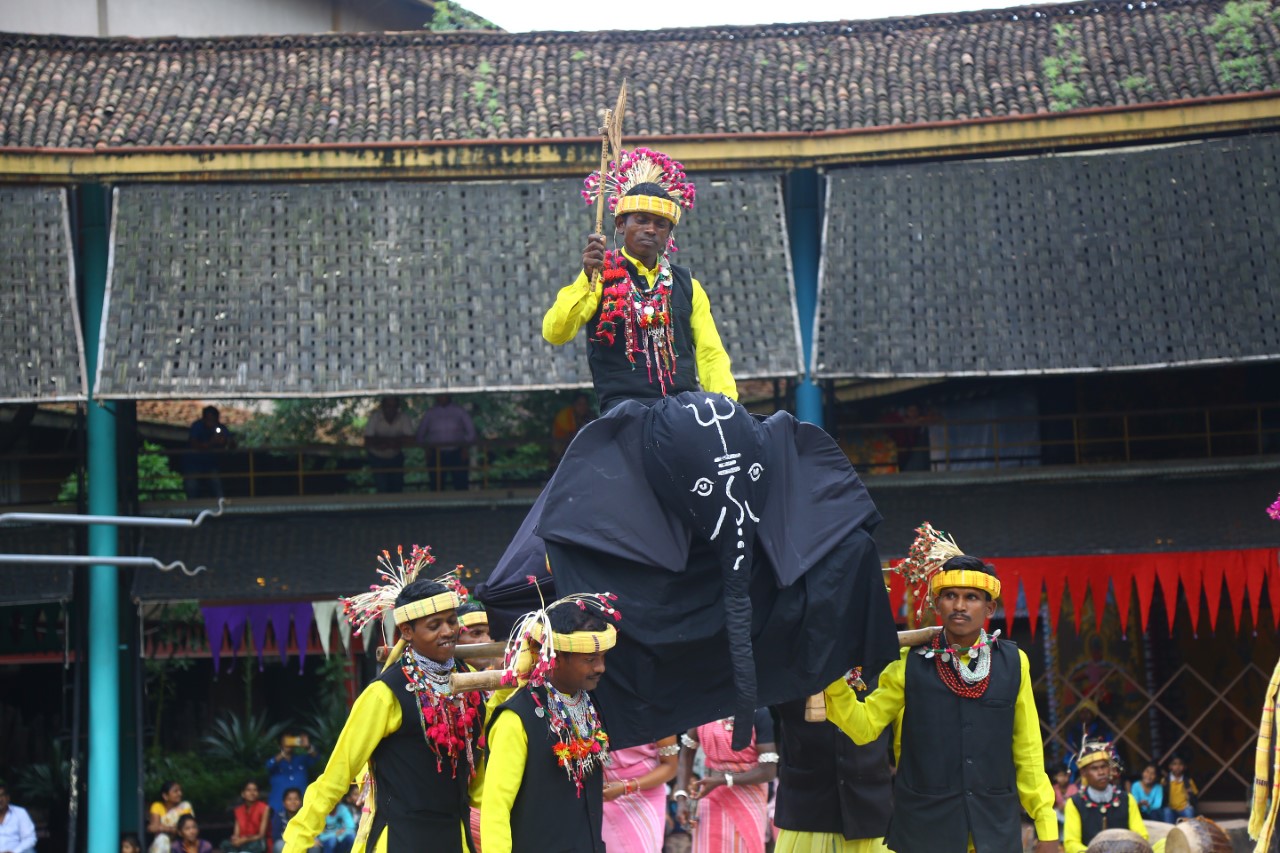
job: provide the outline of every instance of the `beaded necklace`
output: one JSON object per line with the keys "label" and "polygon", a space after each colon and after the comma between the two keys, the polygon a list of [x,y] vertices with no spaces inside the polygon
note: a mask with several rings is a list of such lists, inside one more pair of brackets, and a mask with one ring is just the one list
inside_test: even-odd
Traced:
{"label": "beaded necklace", "polygon": [[1093,788],[1086,788],[1082,798],[1085,808],[1092,810],[1099,810],[1101,814],[1105,816],[1109,810],[1119,808],[1122,803],[1122,791],[1116,785],[1110,785],[1100,793],[1103,798],[1101,802],[1094,800]]}
{"label": "beaded necklace", "polygon": [[[979,698],[984,694],[990,682],[991,648],[1000,633],[999,629],[989,637],[982,629],[978,639],[970,648],[962,650],[952,645],[943,645],[942,632],[936,633],[929,644],[918,649],[916,653],[935,661],[940,678],[955,694],[964,698]],[[976,657],[978,662],[972,669],[966,664]],[[960,663],[962,656],[967,663]]]}
{"label": "beaded necklace", "polygon": [[548,683],[544,685],[547,701],[545,707],[539,699],[539,691],[531,689],[530,694],[535,706],[535,715],[546,718],[551,732],[557,741],[553,746],[558,765],[565,769],[568,778],[575,784],[577,795],[581,797],[584,778],[608,761],[608,736],[602,727],[590,696],[583,690],[572,696],[561,693]]}
{"label": "beaded necklace", "polygon": [[442,772],[444,759],[449,758],[452,774],[455,778],[460,755],[466,755],[470,779],[477,772],[472,746],[483,750],[485,743],[484,733],[477,732],[482,698],[479,693],[469,692],[454,696],[449,693],[449,677],[456,667],[453,658],[446,665],[417,654],[411,647],[407,647],[400,663],[408,683],[406,689],[416,694],[419,717],[425,739],[437,758],[437,770]]}
{"label": "beaded necklace", "polygon": [[673,383],[676,366],[676,357],[671,329],[671,310],[672,274],[665,256],[660,260],[658,272],[652,287],[642,290],[636,285],[629,272],[627,260],[620,251],[606,251],[602,275],[603,283],[600,312],[594,340],[612,347],[615,343],[620,325],[624,338],[626,356],[634,368],[637,353],[644,353],[650,384],[656,379],[665,397],[667,386]]}

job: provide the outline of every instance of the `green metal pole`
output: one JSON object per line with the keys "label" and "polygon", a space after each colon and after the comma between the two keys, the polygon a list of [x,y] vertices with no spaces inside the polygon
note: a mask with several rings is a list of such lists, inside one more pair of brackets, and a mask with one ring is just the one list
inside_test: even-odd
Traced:
{"label": "green metal pole", "polygon": [[812,350],[819,281],[819,267],[823,221],[821,190],[821,179],[816,169],[795,169],[787,174],[787,223],[802,340],[805,375],[796,390],[796,418],[824,428],[822,392],[813,379]]}
{"label": "green metal pole", "polygon": [[[119,849],[120,803],[120,718],[119,615],[118,568],[107,565],[89,566],[88,701],[88,749],[87,802],[87,853],[114,853]],[[84,278],[84,328],[88,373],[91,383],[96,373],[108,268],[110,191],[108,187],[84,185],[79,188],[80,210],[81,261]],[[99,404],[91,401],[87,404],[88,468],[88,511],[90,515],[116,515],[117,509],[116,425],[114,403]],[[118,555],[117,527],[95,524],[88,529],[89,556],[113,557]]]}

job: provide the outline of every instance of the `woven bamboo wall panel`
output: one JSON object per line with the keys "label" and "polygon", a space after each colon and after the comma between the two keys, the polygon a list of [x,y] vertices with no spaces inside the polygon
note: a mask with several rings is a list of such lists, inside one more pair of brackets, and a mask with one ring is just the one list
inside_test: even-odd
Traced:
{"label": "woven bamboo wall panel", "polygon": [[1268,134],[1136,151],[1007,160],[850,168],[830,172],[816,364],[818,375],[876,377],[1093,371],[1280,358],[1280,267],[1273,258],[1280,241],[1280,135]]}
{"label": "woven bamboo wall panel", "polygon": [[73,282],[73,263],[67,223],[66,195],[62,189],[34,187],[0,187],[0,341],[5,342],[5,365],[0,371],[0,402],[29,402],[85,399],[85,374]]}
{"label": "woven bamboo wall panel", "polygon": [[[100,396],[186,398],[316,396],[443,390],[468,391],[589,385],[584,331],[568,346],[555,349],[541,338],[541,321],[557,290],[575,277],[592,214],[579,197],[580,181],[568,180],[491,183],[376,183],[130,186],[119,188],[106,350],[95,393]],[[679,229],[677,262],[690,265],[707,289],[737,376],[791,376],[799,366],[779,177],[775,172],[698,177],[699,207]]]}

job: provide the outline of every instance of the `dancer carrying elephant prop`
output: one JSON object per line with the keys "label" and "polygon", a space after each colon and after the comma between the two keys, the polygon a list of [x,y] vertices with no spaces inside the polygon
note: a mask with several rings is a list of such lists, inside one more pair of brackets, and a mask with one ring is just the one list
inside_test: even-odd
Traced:
{"label": "dancer carrying elephant prop", "polygon": [[616,748],[651,742],[710,720],[733,716],[742,741],[750,737],[753,710],[816,693],[858,661],[875,672],[898,656],[898,643],[872,531],[881,517],[845,455],[825,432],[782,412],[761,420],[724,395],[691,390],[646,405],[626,399],[581,431],[490,577],[476,588],[499,637],[519,614],[538,606],[537,584],[546,598],[607,588],[627,604],[628,622],[596,693]]}

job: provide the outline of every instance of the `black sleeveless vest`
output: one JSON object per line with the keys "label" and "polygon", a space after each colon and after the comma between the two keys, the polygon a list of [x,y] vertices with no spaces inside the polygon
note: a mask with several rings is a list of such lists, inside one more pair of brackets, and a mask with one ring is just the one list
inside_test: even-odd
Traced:
{"label": "black sleeveless vest", "polygon": [[1113,804],[1092,807],[1084,791],[1080,791],[1071,798],[1080,817],[1081,831],[1081,841],[1087,846],[1097,834],[1106,829],[1129,829],[1129,796],[1122,789],[1118,789],[1118,794],[1113,800]]}
{"label": "black sleeveless vest", "polygon": [[886,844],[897,853],[965,853],[970,834],[979,853],[1021,853],[1020,809],[1012,751],[1015,704],[1021,677],[1019,652],[1013,642],[1002,639],[993,646],[990,682],[984,695],[977,699],[961,698],[951,691],[938,675],[936,661],[912,652],[905,659],[905,692],[901,755],[894,787],[895,812]]}
{"label": "black sleeveless vest", "polygon": [[[462,828],[469,827],[470,809],[468,790],[470,768],[464,755],[459,760],[455,778],[451,764],[446,758],[437,770],[437,757],[425,739],[415,693],[406,690],[408,682],[400,665],[394,664],[377,678],[390,689],[400,706],[402,721],[398,730],[382,740],[374,751],[369,762],[376,786],[376,809],[367,848],[373,850],[382,833],[387,832],[387,853],[418,853],[428,844],[433,853],[463,853]],[[477,733],[484,730],[482,718],[476,726]],[[467,668],[459,661],[459,671]]]}
{"label": "black sleeveless vest", "polygon": [[603,773],[598,769],[584,779],[581,796],[563,768],[558,765],[552,748],[556,742],[544,717],[537,716],[529,690],[540,690],[539,701],[547,707],[546,688],[526,688],[517,691],[495,711],[489,727],[504,713],[514,713],[520,719],[527,737],[528,752],[520,787],[511,811],[512,853],[605,853],[602,834]]}
{"label": "black sleeveless vest", "polygon": [[[643,355],[638,352],[634,366],[628,359],[624,332],[619,328],[613,345],[595,340],[600,311],[599,306],[587,326],[589,345],[589,364],[602,413],[622,399],[657,400],[663,397],[662,389],[655,375],[652,382]],[[667,387],[667,395],[699,389],[691,324],[693,288],[691,272],[686,268],[671,264],[672,290],[670,297],[672,320],[673,348],[676,355],[675,372],[672,384]],[[634,283],[643,291],[649,285],[629,261],[624,261]]]}
{"label": "black sleeveless vest", "polygon": [[838,834],[849,840],[884,837],[893,810],[892,787],[889,753],[892,742],[892,728],[887,728],[877,740],[860,747],[831,722],[811,723],[804,720],[805,700],[799,699],[775,707],[781,723],[779,776],[774,823],[780,828],[800,832]]}

